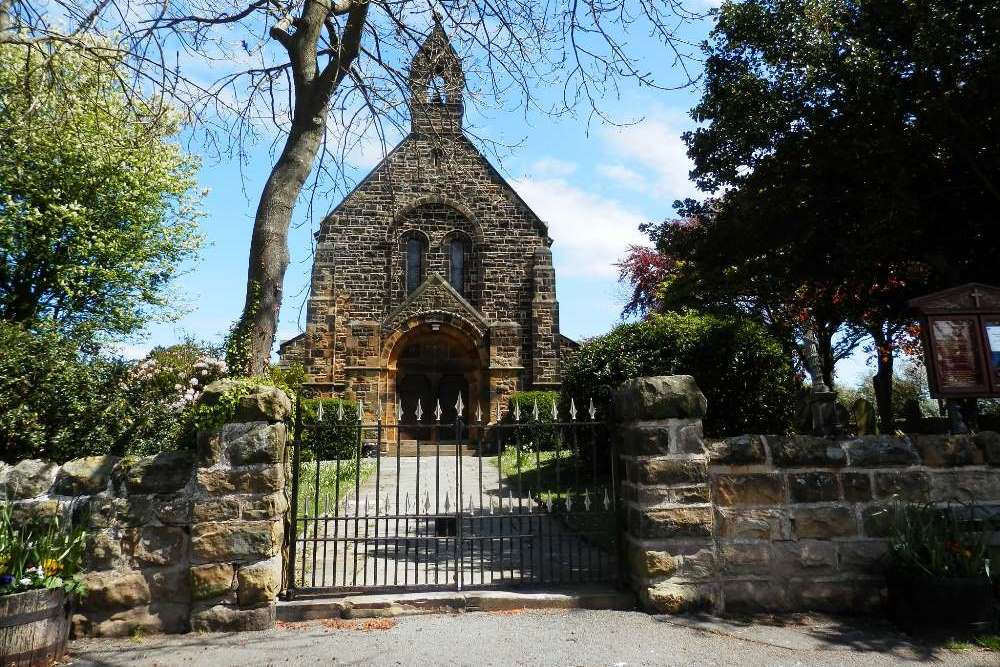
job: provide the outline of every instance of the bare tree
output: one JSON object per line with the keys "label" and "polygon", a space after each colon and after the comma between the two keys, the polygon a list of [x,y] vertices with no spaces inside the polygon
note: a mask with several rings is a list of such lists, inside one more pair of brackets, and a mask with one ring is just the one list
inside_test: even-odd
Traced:
{"label": "bare tree", "polygon": [[[468,98],[479,104],[514,102],[525,110],[554,114],[583,111],[591,118],[609,119],[601,104],[627,81],[664,90],[689,85],[697,78],[693,45],[682,39],[684,27],[706,14],[685,8],[683,0],[567,0],[561,3],[517,0],[171,0],[0,0],[0,42],[38,49],[81,48],[97,58],[120,58],[134,77],[128,84],[137,92],[152,93],[184,112],[212,150],[245,155],[246,146],[270,133],[279,151],[259,199],[250,248],[245,306],[233,339],[244,344],[249,372],[259,373],[266,367],[275,338],[289,256],[287,239],[294,209],[312,173],[316,182],[343,177],[346,159],[372,133],[384,145],[387,130],[404,127],[409,92],[405,67],[436,20],[444,24],[455,48],[466,58]],[[661,41],[669,55],[662,68],[673,85],[630,52],[627,36],[645,32]],[[559,85],[558,99],[543,99],[534,91]]]}

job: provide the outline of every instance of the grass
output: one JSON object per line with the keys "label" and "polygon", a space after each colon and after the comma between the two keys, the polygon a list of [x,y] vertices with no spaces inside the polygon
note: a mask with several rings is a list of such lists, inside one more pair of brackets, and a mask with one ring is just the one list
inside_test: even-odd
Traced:
{"label": "grass", "polygon": [[[518,488],[518,483],[525,494],[530,490],[533,496],[545,502],[550,499],[555,503],[565,502],[568,491],[572,491],[573,503],[583,503],[582,494],[587,490],[592,503],[596,504],[603,501],[603,494],[609,480],[599,474],[596,482],[592,467],[573,454],[572,449],[567,449],[536,452],[523,450],[519,453],[513,449],[505,449],[500,458],[500,472],[506,483]],[[490,460],[495,464],[496,458]]]}
{"label": "grass", "polygon": [[[569,531],[577,534],[583,539],[610,552],[615,548],[614,517],[605,511],[603,504],[605,491],[609,480],[598,471],[596,479],[592,465],[576,456],[568,449],[534,452],[505,449],[500,458],[500,472],[505,482],[542,503],[552,502],[555,516]],[[566,499],[572,495],[572,512],[564,512]],[[589,512],[585,504],[585,491],[590,501]],[[496,465],[496,456],[490,459]],[[520,473],[520,487],[517,481]]]}
{"label": "grass", "polygon": [[[363,458],[360,463],[360,473],[358,473],[358,463],[353,460],[340,461],[339,474],[335,461],[321,461],[319,469],[319,507],[322,512],[327,503],[331,507],[342,500],[346,495],[354,490],[356,475],[360,477],[359,482],[362,486],[375,471],[375,463]],[[311,511],[313,507],[312,499],[316,493],[316,471],[317,467],[315,462],[301,462],[298,502],[300,515],[307,508]]]}
{"label": "grass", "polygon": [[982,635],[971,641],[966,641],[950,639],[943,646],[948,650],[959,652],[963,652],[976,649],[977,647],[989,651],[1000,652],[1000,635]]}

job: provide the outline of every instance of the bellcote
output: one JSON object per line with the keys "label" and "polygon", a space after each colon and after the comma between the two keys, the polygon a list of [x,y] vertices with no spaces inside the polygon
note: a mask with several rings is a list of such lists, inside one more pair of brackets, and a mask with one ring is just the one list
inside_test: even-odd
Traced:
{"label": "bellcote", "polygon": [[434,27],[412,60],[409,75],[411,121],[412,131],[416,134],[461,134],[464,109],[463,98],[465,79],[460,58],[452,46],[439,20],[435,16]]}

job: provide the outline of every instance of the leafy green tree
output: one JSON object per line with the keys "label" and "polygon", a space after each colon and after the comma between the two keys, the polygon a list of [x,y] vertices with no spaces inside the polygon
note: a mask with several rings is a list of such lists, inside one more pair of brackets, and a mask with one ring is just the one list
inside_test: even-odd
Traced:
{"label": "leafy green tree", "polygon": [[992,0],[900,2],[896,0],[744,0],[724,3],[706,48],[705,89],[692,115],[701,126],[685,136],[699,187],[716,196],[686,259],[694,292],[720,277],[751,298],[787,304],[806,293],[808,325],[840,323],[869,337],[877,368],[873,384],[883,429],[893,428],[892,384],[894,356],[914,341],[906,301],[916,295],[971,280],[995,281],[995,259],[1000,251],[1000,231],[995,212],[1000,201],[1000,119],[996,112],[996,81],[1000,79],[1000,5]]}
{"label": "leafy green tree", "polygon": [[40,458],[60,462],[81,456],[113,452],[120,453],[122,438],[128,429],[126,414],[130,399],[122,389],[128,374],[126,365],[119,362],[84,357],[80,354],[78,343],[52,328],[44,327],[31,331],[20,325],[0,321],[0,459],[12,463],[29,458]]}
{"label": "leafy green tree", "polygon": [[[147,108],[121,85],[123,73],[111,63],[98,63],[68,47],[44,55],[39,49],[17,45],[0,45],[0,208],[0,319],[32,326],[49,319],[63,330],[119,337],[133,333],[155,316],[170,314],[170,282],[199,246],[196,223],[199,194],[195,191],[197,163],[173,141],[179,130],[178,117],[151,103]],[[58,89],[46,84],[54,76],[63,82]]]}
{"label": "leafy green tree", "polygon": [[600,413],[606,415],[613,389],[627,379],[642,376],[683,374],[692,375],[708,399],[708,412],[704,421],[706,431],[711,435],[784,432],[791,426],[797,385],[788,355],[762,325],[746,317],[713,315],[689,311],[653,315],[643,322],[620,325],[607,334],[588,341],[570,357],[564,370],[563,393],[574,398],[581,411],[594,398]]}

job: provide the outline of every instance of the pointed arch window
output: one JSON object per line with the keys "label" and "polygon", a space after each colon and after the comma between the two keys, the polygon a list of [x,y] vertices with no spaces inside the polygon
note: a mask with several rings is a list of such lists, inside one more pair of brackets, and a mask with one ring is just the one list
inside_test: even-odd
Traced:
{"label": "pointed arch window", "polygon": [[423,239],[416,235],[411,235],[406,240],[406,271],[405,275],[407,295],[416,290],[422,282],[424,278],[426,263],[426,243]]}
{"label": "pointed arch window", "polygon": [[455,290],[464,296],[464,291],[466,276],[466,263],[468,246],[464,239],[456,236],[450,240],[448,249],[449,253],[449,283]]}

